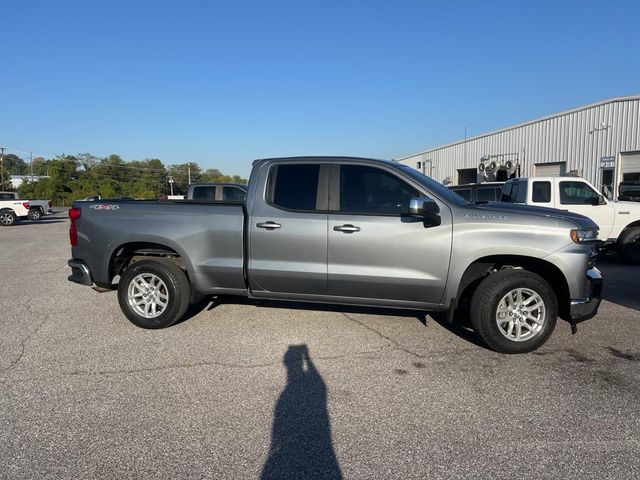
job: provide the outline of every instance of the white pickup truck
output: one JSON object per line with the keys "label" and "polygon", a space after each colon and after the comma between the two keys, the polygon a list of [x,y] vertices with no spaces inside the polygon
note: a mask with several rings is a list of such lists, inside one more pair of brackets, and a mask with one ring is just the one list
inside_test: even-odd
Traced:
{"label": "white pickup truck", "polygon": [[0,192],[0,200],[16,200],[27,201],[29,205],[27,215],[17,215],[23,219],[38,220],[43,216],[53,214],[52,205],[52,200],[28,200],[20,199],[16,192]]}
{"label": "white pickup truck", "polygon": [[599,226],[599,239],[616,248],[623,259],[630,263],[640,264],[640,202],[614,201],[608,200],[602,195],[586,180],[576,177],[522,177],[507,181],[502,190],[501,201],[561,209],[587,216]]}
{"label": "white pickup truck", "polygon": [[29,201],[16,200],[11,197],[5,196],[4,193],[0,193],[0,226],[11,226],[20,218],[27,218],[30,206]]}

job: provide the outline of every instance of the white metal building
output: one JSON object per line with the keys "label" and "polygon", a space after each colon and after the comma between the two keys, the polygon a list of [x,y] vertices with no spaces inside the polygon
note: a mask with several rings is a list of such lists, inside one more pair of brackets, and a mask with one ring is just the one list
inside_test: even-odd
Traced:
{"label": "white metal building", "polygon": [[599,188],[609,196],[619,182],[625,180],[640,180],[640,96],[614,98],[481,135],[397,159],[400,162],[411,166],[447,185],[500,180],[516,176],[549,176],[574,175],[583,177]]}

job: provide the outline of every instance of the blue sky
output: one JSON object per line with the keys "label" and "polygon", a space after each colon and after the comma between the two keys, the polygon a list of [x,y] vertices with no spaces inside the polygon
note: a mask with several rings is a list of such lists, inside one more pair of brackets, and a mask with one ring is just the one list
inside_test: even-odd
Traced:
{"label": "blue sky", "polygon": [[248,174],[252,159],[271,156],[327,154],[393,158],[463,138],[465,125],[471,135],[611,97],[640,93],[640,2],[542,1],[304,1],[79,1],[8,2],[3,5],[0,32],[0,145],[50,157],[60,153],[118,154],[127,160],[155,157],[172,164],[192,161],[230,173]]}

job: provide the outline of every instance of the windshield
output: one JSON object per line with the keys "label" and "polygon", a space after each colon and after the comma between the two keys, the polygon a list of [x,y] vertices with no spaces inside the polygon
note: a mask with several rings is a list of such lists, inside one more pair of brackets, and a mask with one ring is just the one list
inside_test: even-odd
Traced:
{"label": "windshield", "polygon": [[414,169],[406,165],[398,164],[397,168],[417,182],[435,194],[440,198],[446,201],[459,205],[464,205],[467,203],[464,198],[429,177]]}

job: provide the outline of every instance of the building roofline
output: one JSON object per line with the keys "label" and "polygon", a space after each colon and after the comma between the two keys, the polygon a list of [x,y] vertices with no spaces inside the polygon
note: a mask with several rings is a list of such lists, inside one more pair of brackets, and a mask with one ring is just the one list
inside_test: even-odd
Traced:
{"label": "building roofline", "polygon": [[429,153],[446,148],[501,133],[540,122],[600,106],[613,103],[628,101],[633,101],[640,100],[640,95],[615,97],[593,103],[561,112],[537,118],[533,120],[527,121],[511,126],[488,132],[462,140],[455,141],[444,145],[396,158],[395,161],[400,161],[420,155]]}

